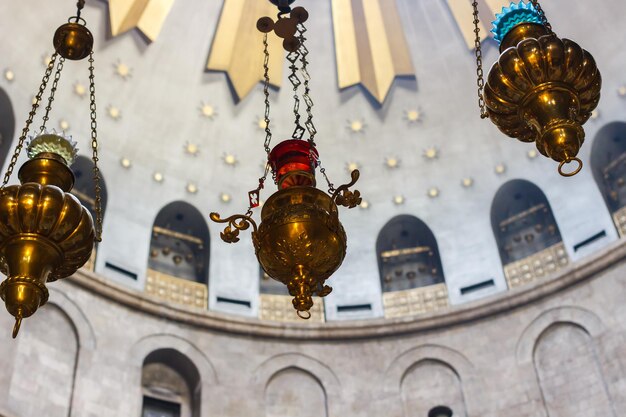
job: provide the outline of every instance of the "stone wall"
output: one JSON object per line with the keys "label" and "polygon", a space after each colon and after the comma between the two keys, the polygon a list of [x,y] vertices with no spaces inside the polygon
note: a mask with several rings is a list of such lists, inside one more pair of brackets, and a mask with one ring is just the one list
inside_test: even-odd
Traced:
{"label": "stone wall", "polygon": [[11,318],[6,314],[0,315],[0,359],[4,371],[0,383],[0,414],[23,417],[57,416],[104,417],[138,417],[142,402],[142,366],[150,353],[166,350],[182,357],[180,375],[198,375],[199,381],[189,389],[195,394],[193,415],[224,417],[284,417],[297,415],[339,417],[366,417],[377,415],[396,417],[425,417],[432,407],[446,405],[459,417],[525,417],[620,416],[626,414],[626,308],[622,300],[626,283],[626,243],[616,243],[597,255],[561,270],[558,275],[484,300],[425,315],[408,318],[304,324],[273,323],[200,310],[185,309],[111,283],[94,274],[82,271],[66,281],[51,284],[51,302],[25,323],[17,340],[10,340]]}

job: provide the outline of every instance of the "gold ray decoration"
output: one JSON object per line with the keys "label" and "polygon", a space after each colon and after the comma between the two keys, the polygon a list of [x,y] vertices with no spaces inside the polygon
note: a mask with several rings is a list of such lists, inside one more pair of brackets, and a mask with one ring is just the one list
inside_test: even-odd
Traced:
{"label": "gold ray decoration", "polygon": [[360,83],[379,103],[383,103],[396,76],[415,76],[408,46],[402,28],[402,24],[395,0],[332,0],[332,8],[338,79],[339,88],[346,88]]}
{"label": "gold ray decoration", "polygon": [[152,42],[156,40],[162,28],[163,24],[171,9],[175,0],[108,0],[109,5],[110,25],[112,35],[116,36],[134,28],[138,29]]}
{"label": "gold ray decoration", "polygon": [[[472,50],[475,46],[475,37],[473,19],[473,11],[472,4],[473,0],[447,0],[449,7],[466,43],[467,47]],[[491,31],[491,20],[495,20],[495,14],[501,12],[503,7],[509,6],[511,0],[478,0],[479,8],[481,16],[481,21],[479,25],[481,37],[483,40],[494,37]]]}
{"label": "gold ray decoration", "polygon": [[[221,71],[225,72],[229,79],[238,100],[245,98],[259,81],[263,81],[263,64],[264,58],[262,45],[263,35],[256,28],[256,21],[263,16],[274,16],[278,13],[276,7],[267,1],[255,0],[224,0],[224,4],[211,49],[207,65],[207,70]],[[276,87],[280,87],[282,76],[282,61],[283,57],[282,40],[275,36],[268,36],[270,58],[269,73],[271,84]]]}

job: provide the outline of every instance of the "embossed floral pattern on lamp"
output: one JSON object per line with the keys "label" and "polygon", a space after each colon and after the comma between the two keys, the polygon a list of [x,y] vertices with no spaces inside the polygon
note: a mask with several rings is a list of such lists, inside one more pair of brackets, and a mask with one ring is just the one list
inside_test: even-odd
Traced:
{"label": "embossed floral pattern on lamp", "polygon": [[[308,18],[308,12],[302,7],[292,8],[281,4],[277,22],[269,17],[260,18],[256,26],[264,35],[264,86],[265,104],[264,129],[266,133],[265,146],[267,157],[264,174],[260,179],[257,189],[249,192],[249,208],[246,214],[233,216],[223,219],[216,213],[211,213],[210,218],[214,221],[227,224],[220,238],[229,243],[239,242],[239,232],[253,226],[252,238],[258,260],[267,275],[287,286],[294,307],[301,318],[307,319],[311,317],[310,311],[313,307],[313,296],[325,297],[333,289],[324,283],[340,266],[346,254],[346,235],[338,217],[338,204],[352,209],[361,203],[360,192],[348,190],[359,179],[359,170],[352,170],[352,181],[348,184],[335,188],[328,178],[321,164],[314,139],[317,131],[313,122],[313,101],[309,94],[308,51],[305,45],[305,22]],[[283,41],[291,71],[289,78],[294,90],[294,110],[295,128],[291,138],[270,149],[272,134],[270,128],[268,35],[274,31]],[[260,206],[260,194],[270,170],[278,191],[269,197],[262,207],[261,222],[258,226],[252,218],[253,209]],[[318,168],[328,183],[328,194],[316,188],[315,172]],[[301,96],[305,104],[306,120],[303,127],[301,122],[299,87],[305,88]],[[309,136],[307,140],[302,139],[306,131]]]}

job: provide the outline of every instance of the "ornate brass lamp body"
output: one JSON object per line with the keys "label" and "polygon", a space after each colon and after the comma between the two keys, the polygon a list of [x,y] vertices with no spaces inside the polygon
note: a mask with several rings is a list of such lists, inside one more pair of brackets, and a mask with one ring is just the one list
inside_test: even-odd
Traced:
{"label": "ornate brass lamp body", "polygon": [[[90,259],[95,240],[100,241],[101,227],[100,193],[97,148],[92,45],[94,37],[81,22],[80,13],[85,1],[79,1],[76,21],[67,23],[58,29],[54,37],[55,52],[47,68],[41,85],[0,189],[0,271],[7,275],[7,279],[0,284],[0,297],[5,303],[7,309],[16,319],[12,337],[17,336],[22,320],[34,314],[48,299],[47,283],[70,276]],[[94,230],[94,222],[89,212],[70,192],[74,184],[74,175],[69,167],[76,155],[75,143],[63,135],[55,132],[49,133],[45,128],[65,59],[78,60],[90,56],[92,144],[96,193],[97,230]],[[29,159],[19,170],[18,175],[21,185],[7,186],[54,67],[58,63],[40,134],[32,138],[27,146]]]}
{"label": "ornate brass lamp body", "polygon": [[[592,56],[573,41],[559,38],[553,33],[537,1],[527,4],[520,2],[502,10],[493,23],[495,38],[500,44],[500,57],[489,72],[482,96],[486,110],[482,109],[483,116],[487,116],[504,134],[525,142],[535,142],[540,153],[559,162],[559,173],[564,176],[573,176],[582,169],[582,161],[576,157],[586,135],[582,126],[588,119],[600,100],[601,76]],[[563,167],[573,160],[579,165],[571,172],[564,172]],[[479,77],[482,71],[479,58]]]}
{"label": "ornate brass lamp body", "polygon": [[[303,23],[308,19],[308,13],[301,7],[291,10],[288,5],[289,1],[284,1],[276,23],[269,17],[258,19],[257,28],[264,33],[265,57],[266,135],[265,148],[268,158],[264,175],[259,181],[259,187],[249,193],[250,207],[246,215],[236,215],[222,220],[218,213],[211,213],[210,218],[214,221],[228,224],[221,236],[224,241],[235,244],[239,239],[239,231],[253,227],[252,238],[258,260],[265,272],[271,277],[286,285],[293,299],[292,304],[301,318],[309,319],[314,295],[324,297],[333,290],[324,283],[341,265],[346,254],[347,237],[338,217],[337,204],[352,208],[361,203],[359,191],[349,191],[359,178],[359,171],[352,171],[352,182],[335,189],[328,179],[323,168],[319,169],[328,182],[330,195],[316,188],[315,171],[320,166],[319,157],[313,138],[316,132],[312,119],[312,101],[309,95],[307,60]],[[284,38],[284,48],[290,52],[287,58],[291,64],[292,73],[289,78],[293,85],[295,102],[294,110],[296,127],[293,138],[282,142],[270,150],[271,132],[269,126],[269,91],[267,33],[273,31]],[[258,227],[251,217],[253,208],[259,205],[260,192],[270,169],[278,189],[262,207],[261,222]],[[298,88],[302,84],[297,75],[298,69],[304,76],[304,99],[308,116],[305,126],[309,133],[309,140],[301,140],[305,130],[300,124]],[[291,17],[281,17],[289,12]],[[300,68],[296,65],[299,59],[301,64]]]}

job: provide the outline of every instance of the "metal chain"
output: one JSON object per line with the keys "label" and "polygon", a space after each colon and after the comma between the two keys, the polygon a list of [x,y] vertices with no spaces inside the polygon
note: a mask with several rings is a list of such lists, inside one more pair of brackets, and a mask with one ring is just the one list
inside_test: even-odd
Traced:
{"label": "metal chain", "polygon": [[266,32],[263,37],[264,55],[264,61],[263,65],[264,71],[264,88],[263,88],[265,100],[264,99],[265,109],[264,119],[265,123],[265,129],[266,136],[264,144],[264,148],[268,156],[271,150],[270,146],[272,137],[272,133],[270,127],[270,112],[269,89],[270,84],[269,71],[269,59],[270,57],[268,47],[268,36]]}
{"label": "metal chain", "polygon": [[482,65],[482,52],[479,22],[480,24],[478,6],[478,1],[474,0],[472,4],[473,10],[473,19],[475,36],[475,51],[477,70],[476,69],[477,79],[477,87],[478,103],[480,110],[480,116],[482,120],[489,117],[487,112],[483,94],[485,82],[484,79],[484,75]]}
{"label": "metal chain", "polygon": [[42,120],[42,124],[39,131],[44,131],[46,127],[46,123],[47,123],[49,119],[49,115],[52,108],[52,105],[61,75],[63,68],[65,59],[61,56],[58,61],[57,67],[50,91],[50,96],[49,96],[47,105],[45,109],[45,113]]}
{"label": "metal chain", "polygon": [[58,54],[55,52],[52,56],[41,82],[39,90],[34,99],[31,110],[27,119],[25,125],[19,138],[18,143],[13,154],[9,165],[6,172],[0,189],[4,189],[9,181],[18,159],[29,131],[31,125],[44,93],[48,82],[54,68]]}
{"label": "metal chain", "polygon": [[294,104],[293,111],[295,119],[294,120],[295,128],[291,138],[298,139],[302,139],[305,131],[304,127],[300,123],[300,119],[301,117],[299,111],[300,103],[300,99],[298,94],[298,90],[302,82],[297,74],[298,70],[297,62],[300,57],[300,47],[298,49],[287,54],[287,59],[290,63],[290,67],[291,73],[288,78],[292,85],[294,94],[293,96],[294,100]]}
{"label": "metal chain", "polygon": [[98,165],[99,160],[98,155],[97,127],[96,112],[95,84],[94,63],[93,50],[89,57],[89,80],[90,84],[89,88],[90,94],[90,106],[91,128],[91,140],[93,167],[93,178],[95,186],[95,210],[96,214],[95,237],[96,242],[102,242],[102,216],[100,172]]}
{"label": "metal chain", "polygon": [[84,8],[86,0],[78,0],[77,5],[76,3],[77,9],[77,13],[76,15],[78,21],[81,17],[81,13],[83,8]]}
{"label": "metal chain", "polygon": [[303,99],[306,105],[307,120],[306,120],[305,125],[309,134],[309,143],[313,146],[315,146],[314,138],[317,133],[317,131],[313,122],[313,117],[312,108],[314,104],[309,94],[310,92],[309,82],[311,78],[307,68],[308,64],[307,56],[309,52],[305,44],[306,38],[304,35],[307,31],[306,27],[301,23],[297,24],[298,33],[298,37],[300,41],[301,61],[301,71],[304,81],[304,88]]}
{"label": "metal chain", "polygon": [[551,35],[553,32],[551,24],[548,21],[544,11],[541,6],[538,0],[531,0],[531,2],[533,6],[538,13],[542,21],[542,23],[546,28]]}
{"label": "metal chain", "polygon": [[[266,139],[265,137],[264,148],[268,157],[271,150],[270,146],[272,137],[272,134],[270,126],[270,110],[269,89],[270,85],[269,68],[269,62],[270,56],[269,52],[268,37],[267,33],[265,33],[263,38],[264,54],[264,61],[263,65],[264,71],[264,89],[263,87],[264,96],[265,112],[264,116]],[[260,190],[264,188],[264,184],[270,170],[269,162],[266,162],[265,168],[263,176],[259,178],[259,184],[256,190],[260,198]],[[245,215],[249,217],[252,216],[254,206],[250,204]]]}

